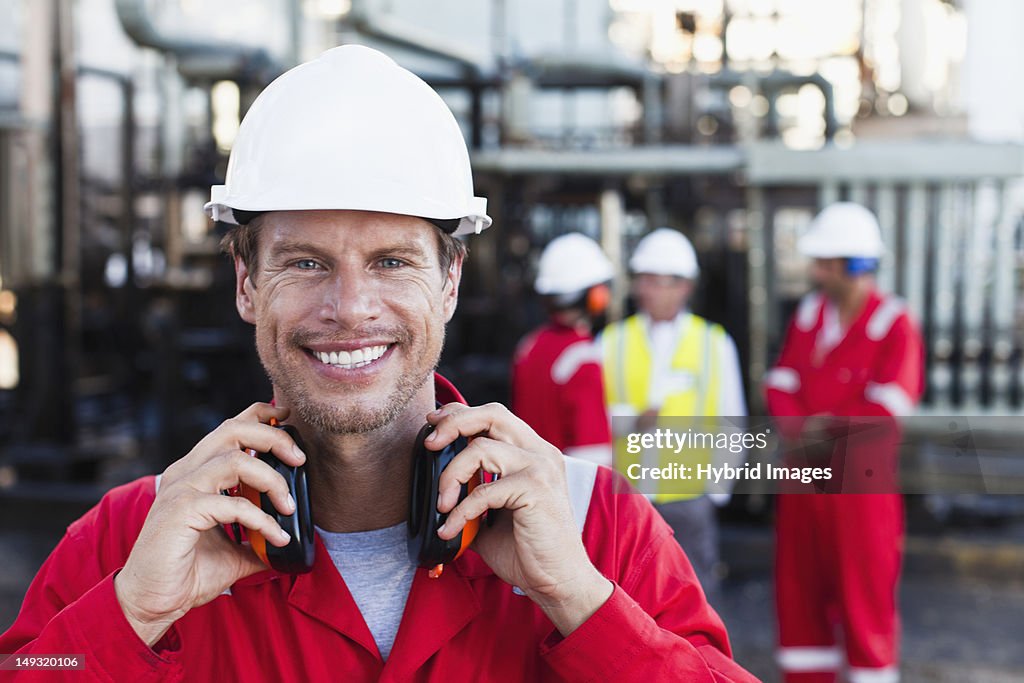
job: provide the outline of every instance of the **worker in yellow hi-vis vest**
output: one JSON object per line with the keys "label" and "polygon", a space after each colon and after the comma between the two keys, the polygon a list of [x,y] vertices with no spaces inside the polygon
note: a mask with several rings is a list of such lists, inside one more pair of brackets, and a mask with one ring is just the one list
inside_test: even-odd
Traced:
{"label": "worker in yellow hi-vis vest", "polygon": [[[606,397],[617,442],[615,450],[616,469],[629,476],[629,465],[660,467],[676,463],[696,469],[696,465],[720,462],[719,454],[708,448],[688,448],[681,451],[645,449],[631,455],[624,446],[628,433],[648,432],[661,426],[678,431],[688,428],[699,429],[706,421],[684,419],[703,416],[740,418],[747,415],[737,350],[733,341],[722,327],[686,310],[699,270],[695,251],[685,236],[671,228],[660,228],[642,238],[628,264],[633,274],[632,291],[639,313],[606,327],[599,340],[602,353]],[[719,557],[716,506],[726,504],[731,489],[718,486],[710,493],[704,480],[641,480],[629,477],[654,502],[689,557],[709,597],[717,591]]]}

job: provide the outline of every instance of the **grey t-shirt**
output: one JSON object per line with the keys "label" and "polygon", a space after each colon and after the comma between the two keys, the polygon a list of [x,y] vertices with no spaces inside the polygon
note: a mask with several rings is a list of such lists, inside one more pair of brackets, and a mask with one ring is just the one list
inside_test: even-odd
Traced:
{"label": "grey t-shirt", "polygon": [[316,527],[332,560],[343,578],[374,638],[382,658],[387,661],[399,626],[416,568],[409,559],[407,549],[407,525],[403,523],[392,527],[372,531],[345,533],[329,532]]}

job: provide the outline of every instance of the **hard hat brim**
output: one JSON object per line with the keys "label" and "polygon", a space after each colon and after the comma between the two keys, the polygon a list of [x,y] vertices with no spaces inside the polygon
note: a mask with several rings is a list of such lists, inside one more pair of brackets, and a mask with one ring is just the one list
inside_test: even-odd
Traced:
{"label": "hard hat brim", "polygon": [[[397,215],[414,215],[382,210],[378,207],[366,206],[279,206],[269,207],[235,202],[229,203],[222,201],[209,201],[204,206],[204,212],[213,220],[235,225],[239,224],[233,211],[259,212],[313,210],[351,210],[374,211],[382,213],[393,213]],[[458,220],[459,224],[452,234],[458,236],[478,234],[492,225],[493,221],[485,212],[453,216],[432,216],[416,215],[427,220],[449,221]],[[486,207],[486,198],[474,198],[482,202]]]}

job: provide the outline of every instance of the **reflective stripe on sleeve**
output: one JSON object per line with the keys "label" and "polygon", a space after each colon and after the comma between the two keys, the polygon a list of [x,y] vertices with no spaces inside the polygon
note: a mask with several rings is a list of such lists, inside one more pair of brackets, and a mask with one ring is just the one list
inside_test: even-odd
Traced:
{"label": "reflective stripe on sleeve", "polygon": [[849,667],[848,672],[848,676],[850,683],[899,683],[900,675],[898,668],[894,666],[878,668]]}
{"label": "reflective stripe on sleeve", "polygon": [[900,384],[894,382],[882,384],[870,382],[865,389],[865,398],[869,401],[882,406],[893,416],[904,416],[913,413],[914,402]]}
{"label": "reflective stripe on sleeve", "polygon": [[556,384],[563,385],[569,382],[580,368],[588,363],[601,364],[601,354],[599,348],[591,340],[581,340],[570,345],[563,350],[551,367],[551,378]]}
{"label": "reflective stripe on sleeve", "polygon": [[872,314],[866,326],[866,334],[872,341],[879,341],[885,338],[898,318],[905,312],[906,306],[901,298],[894,296],[887,296]]}
{"label": "reflective stripe on sleeve", "polygon": [[800,389],[801,383],[799,374],[795,369],[786,367],[777,367],[772,369],[765,374],[764,381],[766,388],[770,388],[789,393],[795,393]]}
{"label": "reflective stripe on sleeve", "polygon": [[780,647],[776,653],[776,661],[781,670],[788,672],[820,672],[837,670],[843,665],[843,657],[839,647]]}
{"label": "reflective stripe on sleeve", "polygon": [[612,466],[613,457],[612,452],[612,447],[608,444],[593,444],[593,445],[569,447],[565,449],[565,455],[569,457],[578,459],[593,463],[597,465]]}
{"label": "reflective stripe on sleeve", "polygon": [[587,516],[598,470],[597,464],[576,458],[569,457],[564,459],[566,470],[566,475],[571,506],[578,529],[582,533]]}

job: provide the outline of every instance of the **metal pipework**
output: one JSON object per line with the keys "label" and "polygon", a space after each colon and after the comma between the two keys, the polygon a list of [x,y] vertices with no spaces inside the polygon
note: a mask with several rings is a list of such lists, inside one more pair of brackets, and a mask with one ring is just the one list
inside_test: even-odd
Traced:
{"label": "metal pipework", "polygon": [[430,36],[421,29],[390,16],[372,12],[363,0],[353,0],[344,21],[360,34],[394,46],[404,48],[423,55],[439,58],[456,64],[463,68],[471,78],[482,78],[488,67],[488,61],[484,55],[468,50],[454,47],[450,41],[438,36]]}
{"label": "metal pipework", "polygon": [[153,22],[144,0],[115,0],[117,15],[125,31],[138,45],[174,55],[178,61],[178,68],[184,77],[211,80],[229,80],[265,84],[284,71],[284,67],[270,56],[268,50],[238,43],[203,41],[161,33]]}
{"label": "metal pipework", "polygon": [[[787,71],[777,70],[763,76],[756,76],[756,83],[770,101],[769,122],[773,124],[776,116],[774,101],[783,90],[794,86],[813,85],[821,91],[825,101],[825,106],[823,114],[826,126],[825,133],[826,140],[832,140],[839,127],[835,112],[834,89],[830,81],[817,72],[805,75],[799,75]],[[708,77],[709,86],[715,88],[729,88],[750,83],[750,74],[729,70],[723,70]]]}
{"label": "metal pipework", "polygon": [[727,175],[742,169],[746,158],[744,151],[737,147],[711,147],[691,145],[664,145],[656,147],[579,151],[561,151],[509,148],[479,151],[473,154],[473,168],[478,173],[491,173],[502,175],[568,174],[575,176],[675,176],[692,174],[709,175]]}

